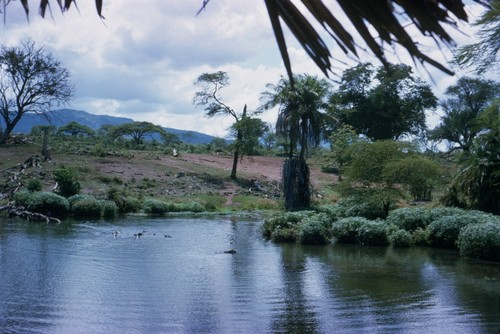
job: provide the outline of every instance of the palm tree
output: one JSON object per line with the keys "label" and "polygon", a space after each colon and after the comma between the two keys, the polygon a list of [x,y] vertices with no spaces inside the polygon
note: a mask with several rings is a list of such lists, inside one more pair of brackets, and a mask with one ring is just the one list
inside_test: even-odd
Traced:
{"label": "palm tree", "polygon": [[264,102],[262,109],[266,110],[279,106],[279,112],[276,127],[277,134],[286,137],[289,141],[289,148],[288,157],[293,158],[295,151],[300,148],[299,157],[305,158],[309,146],[317,147],[320,143],[321,135],[326,115],[324,112],[327,106],[327,99],[330,89],[330,84],[324,79],[319,79],[314,76],[304,74],[293,76],[294,85],[291,84],[291,80],[282,77],[277,85],[269,84],[267,86],[271,91],[262,92],[262,99]]}
{"label": "palm tree", "polygon": [[[279,112],[276,127],[276,133],[288,139],[289,147],[288,158],[283,165],[283,182],[285,198],[285,206],[288,210],[306,207],[310,206],[309,169],[305,160],[309,146],[317,147],[320,143],[325,121],[325,110],[327,106],[327,100],[330,86],[327,80],[308,75],[298,75],[293,78],[294,85],[291,80],[282,77],[277,85],[270,84],[266,86],[272,90],[261,94],[264,101],[262,108],[269,109],[279,105]],[[298,156],[294,156],[294,152],[300,147],[300,152]]]}

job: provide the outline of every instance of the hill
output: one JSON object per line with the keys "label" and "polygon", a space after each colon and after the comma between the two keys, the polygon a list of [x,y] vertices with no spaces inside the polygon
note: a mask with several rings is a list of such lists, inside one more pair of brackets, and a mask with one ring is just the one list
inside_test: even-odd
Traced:
{"label": "hill", "polygon": [[[28,134],[31,130],[33,126],[46,125],[52,125],[59,127],[71,122],[75,122],[87,126],[93,130],[97,130],[102,126],[108,124],[114,126],[120,125],[126,123],[130,123],[136,121],[130,118],[91,114],[84,111],[72,109],[61,109],[57,110],[54,110],[49,113],[49,119],[33,113],[29,113],[24,116],[17,125],[15,129],[16,133]],[[182,130],[171,128],[163,128],[168,132],[177,135],[184,143],[193,144],[208,144],[216,137],[194,131]],[[4,126],[3,120],[0,120],[0,127]]]}

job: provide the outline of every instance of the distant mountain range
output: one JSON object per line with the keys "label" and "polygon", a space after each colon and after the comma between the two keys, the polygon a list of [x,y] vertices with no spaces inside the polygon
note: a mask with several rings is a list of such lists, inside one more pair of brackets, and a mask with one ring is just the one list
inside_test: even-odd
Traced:
{"label": "distant mountain range", "polygon": [[[50,122],[44,117],[31,113],[25,114],[18,124],[17,124],[13,132],[29,134],[33,126],[44,125],[52,125],[59,127],[73,121],[86,126],[94,130],[98,129],[102,126],[108,124],[114,126],[134,122],[134,120],[129,118],[104,115],[97,115],[88,113],[84,111],[71,109],[58,109],[50,112]],[[208,144],[216,137],[194,131],[182,130],[170,128],[163,128],[168,132],[177,135],[184,143],[193,144]],[[3,120],[0,120],[0,127],[4,127]]]}

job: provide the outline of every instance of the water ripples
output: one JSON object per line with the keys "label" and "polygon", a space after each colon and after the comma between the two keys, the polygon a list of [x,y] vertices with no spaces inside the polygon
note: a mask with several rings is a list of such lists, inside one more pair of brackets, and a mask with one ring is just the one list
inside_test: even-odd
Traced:
{"label": "water ripples", "polygon": [[[490,332],[499,328],[500,266],[471,264],[450,257],[433,259],[415,250],[394,253],[391,249],[344,246],[310,247],[295,245],[277,245],[261,239],[259,230],[260,222],[219,219],[137,219],[111,223],[95,222],[75,223],[57,227],[19,224],[3,225],[0,234],[0,328],[7,333],[277,333],[301,332],[322,333],[384,333],[391,332],[420,333],[456,332],[465,333]],[[229,249],[236,249],[236,254],[223,253]],[[481,275],[482,270],[489,279],[486,283]]]}

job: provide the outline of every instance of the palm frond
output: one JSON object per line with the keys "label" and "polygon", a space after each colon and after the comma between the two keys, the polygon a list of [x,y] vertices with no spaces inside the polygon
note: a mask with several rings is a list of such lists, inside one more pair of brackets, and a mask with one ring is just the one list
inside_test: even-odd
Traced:
{"label": "palm frond", "polygon": [[[465,4],[460,0],[337,0],[337,2],[353,26],[363,39],[373,54],[385,65],[387,64],[383,47],[384,43],[392,45],[398,44],[404,47],[414,59],[431,65],[452,76],[452,71],[422,52],[415,41],[407,32],[402,18],[407,17],[415,25],[422,35],[433,38],[439,48],[440,42],[449,47],[455,45],[452,38],[446,31],[444,26],[457,26],[454,18],[466,22],[468,18],[464,8]],[[281,21],[286,25],[321,71],[327,75],[332,69],[330,49],[325,43],[316,29],[301,11],[289,0],[265,0],[272,26],[282,58],[290,80],[294,80]],[[306,9],[333,39],[343,52],[357,57],[356,46],[351,33],[340,22],[335,13],[324,4],[323,0],[300,0]],[[490,0],[473,0],[485,6],[489,6]],[[203,0],[203,10],[210,0]],[[372,32],[370,28],[374,29],[376,33]]]}

